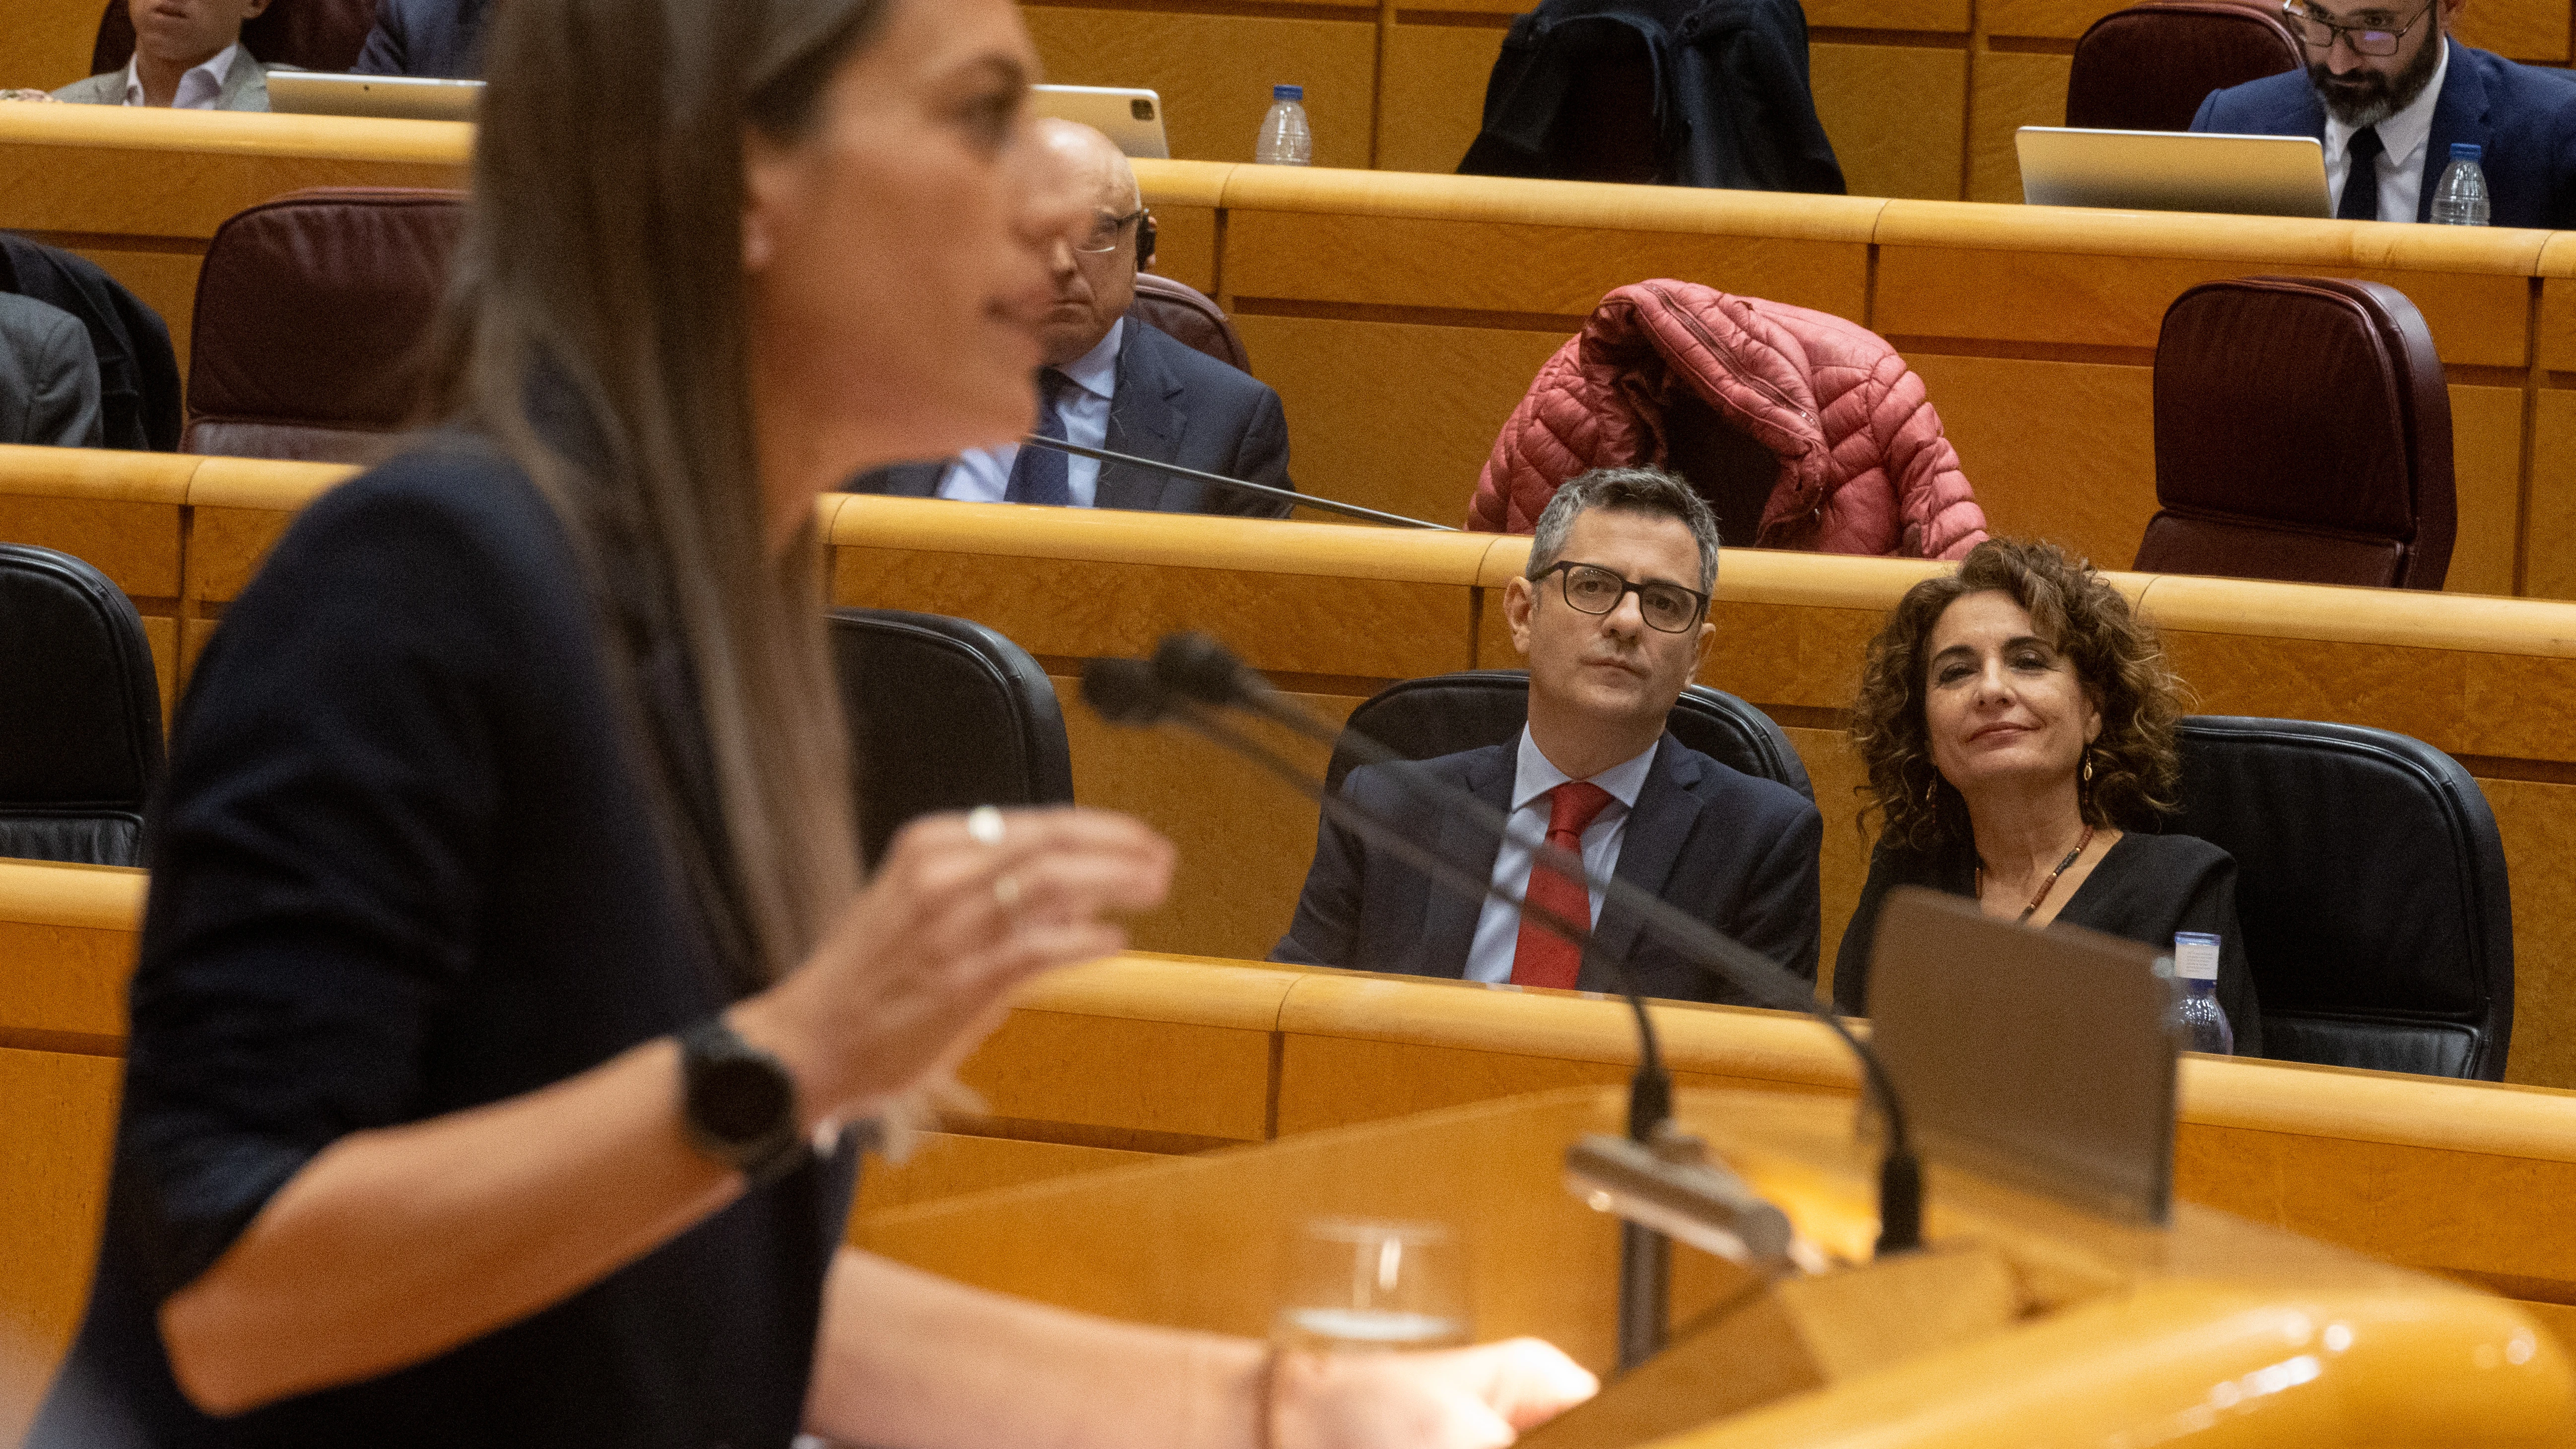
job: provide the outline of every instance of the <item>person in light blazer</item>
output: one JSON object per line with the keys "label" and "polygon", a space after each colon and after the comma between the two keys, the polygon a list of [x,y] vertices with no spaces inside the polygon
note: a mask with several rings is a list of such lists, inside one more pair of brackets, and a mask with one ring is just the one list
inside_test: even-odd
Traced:
{"label": "person in light blazer", "polygon": [[52,93],[57,100],[71,103],[217,110],[268,111],[266,68],[239,43],[242,25],[266,11],[271,0],[127,0],[136,48],[126,67],[86,78]]}

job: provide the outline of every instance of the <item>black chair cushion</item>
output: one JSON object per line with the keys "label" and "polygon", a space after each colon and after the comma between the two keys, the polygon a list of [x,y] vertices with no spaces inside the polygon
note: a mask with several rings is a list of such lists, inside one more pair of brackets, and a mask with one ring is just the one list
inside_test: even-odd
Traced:
{"label": "black chair cushion", "polygon": [[161,778],[163,755],[157,680],[139,615],[129,600],[98,570],[77,558],[40,547],[0,544],[0,855],[95,864],[135,865],[144,803]]}
{"label": "black chair cushion", "polygon": [[[1407,759],[1419,760],[1512,741],[1527,721],[1527,672],[1491,670],[1455,673],[1395,683],[1364,702],[1352,714],[1328,765],[1326,787],[1337,791],[1347,774],[1365,761],[1349,736],[1361,734]],[[1668,728],[1681,743],[1743,773],[1788,785],[1813,801],[1813,788],[1796,752],[1776,722],[1736,697],[1694,684],[1684,689],[1669,719]]]}
{"label": "black chair cushion", "polygon": [[2474,780],[2450,757],[2411,737],[2356,726],[2270,719],[2192,717],[2181,724],[2183,810],[2171,828],[2209,840],[2232,853],[2239,866],[2238,911],[2262,1006],[2267,1054],[2281,1059],[2500,1080],[2505,1069],[2513,1002],[2511,913],[2503,851],[2494,818]]}
{"label": "black chair cushion", "polygon": [[983,625],[949,617],[890,610],[840,609],[830,615],[829,638],[851,736],[863,859],[873,864],[899,827],[920,815],[990,805],[1068,804],[1073,798],[1069,742],[1053,685],[1034,659],[1006,638]]}

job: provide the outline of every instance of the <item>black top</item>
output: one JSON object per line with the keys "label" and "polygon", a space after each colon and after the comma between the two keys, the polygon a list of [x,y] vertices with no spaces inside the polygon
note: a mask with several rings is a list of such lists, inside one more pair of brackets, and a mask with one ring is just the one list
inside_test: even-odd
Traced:
{"label": "black top", "polygon": [[651,785],[611,677],[629,677],[656,734],[676,714],[703,739],[669,633],[632,635],[634,670],[615,669],[565,532],[522,473],[453,439],[341,486],[308,508],[228,615],[198,667],[172,742],[168,785],[151,821],[151,891],[131,1001],[132,1027],[104,1243],[86,1318],[31,1445],[787,1446],[800,1421],[825,1274],[844,1227],[854,1172],[849,1154],[798,1170],[554,1307],[420,1365],[218,1422],[195,1413],[176,1392],[154,1321],[158,1304],[216,1260],[279,1187],[336,1137],[522,1095],[715,1012],[736,993],[703,910],[645,803]]}
{"label": "black top", "polygon": [[[2235,904],[2236,864],[2225,850],[2194,836],[2126,833],[2113,844],[2054,919],[2169,950],[2178,931],[2214,933],[2222,940],[2218,995],[2234,1033],[2235,1055],[2251,1057],[2262,1055],[2260,1013]],[[1833,985],[1835,1008],[1848,1015],[1865,1015],[1870,953],[1881,903],[1892,888],[1913,884],[1973,899],[1976,855],[1967,845],[1929,854],[1892,849],[1882,840],[1839,949]]]}

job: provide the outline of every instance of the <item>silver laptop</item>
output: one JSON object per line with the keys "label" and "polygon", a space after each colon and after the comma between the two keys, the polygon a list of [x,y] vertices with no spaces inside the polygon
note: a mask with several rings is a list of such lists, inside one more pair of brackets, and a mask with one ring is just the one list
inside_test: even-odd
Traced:
{"label": "silver laptop", "polygon": [[2015,136],[2026,203],[2042,205],[2326,218],[2333,214],[2321,143],[2315,138],[2272,136],[2022,127]]}
{"label": "silver laptop", "polygon": [[271,111],[287,113],[472,122],[483,85],[481,81],[347,74],[279,69],[272,69],[267,78]]}
{"label": "silver laptop", "polygon": [[1149,89],[1045,85],[1032,87],[1034,111],[1039,115],[1078,122],[1102,131],[1129,158],[1168,159],[1170,155],[1159,94]]}

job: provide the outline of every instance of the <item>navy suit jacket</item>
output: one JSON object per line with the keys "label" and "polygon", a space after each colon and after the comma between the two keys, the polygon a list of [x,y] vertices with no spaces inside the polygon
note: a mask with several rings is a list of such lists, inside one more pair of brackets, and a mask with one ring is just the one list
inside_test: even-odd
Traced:
{"label": "navy suit jacket", "polygon": [[351,73],[456,79],[481,79],[482,72],[480,39],[491,0],[377,0],[376,22]]}
{"label": "navy suit jacket", "polygon": [[[2484,148],[2480,165],[2489,185],[2492,226],[2555,229],[2576,227],[2576,77],[2564,71],[2525,66],[2445,38],[2451,52],[2423,163],[2417,221],[2426,220],[2452,143],[2474,143]],[[2293,71],[2213,92],[2202,104],[2192,124],[2193,131],[2324,138],[2327,113],[2304,71]]]}
{"label": "navy suit jacket", "polygon": [[[1130,315],[1121,344],[1105,449],[1221,475],[1289,489],[1287,436],[1281,402],[1274,391],[1242,371],[1199,352]],[[1245,491],[1216,487],[1124,465],[1103,463],[1098,473],[1095,507],[1284,518],[1290,504]],[[845,491],[933,497],[951,464],[932,462],[877,469],[849,481]]]}
{"label": "navy suit jacket", "polygon": [[[1816,976],[1820,935],[1819,855],[1823,825],[1816,807],[1791,787],[1735,771],[1665,735],[1625,829],[1614,876],[1673,904],[1810,981]],[[1290,931],[1271,952],[1271,960],[1462,979],[1483,903],[1436,884],[1418,870],[1367,846],[1326,818]],[[1468,791],[1501,812],[1510,810],[1518,740],[1402,767],[1368,766],[1350,772],[1341,795],[1376,812],[1419,822],[1425,843],[1479,881],[1490,878],[1500,846],[1475,825],[1404,782],[1407,768]],[[1594,936],[1603,954],[1625,957],[1640,994],[1675,999],[1761,1005],[1643,930],[1643,917],[1606,900]],[[1577,987],[1594,992],[1617,989],[1606,965],[1587,959]]]}

